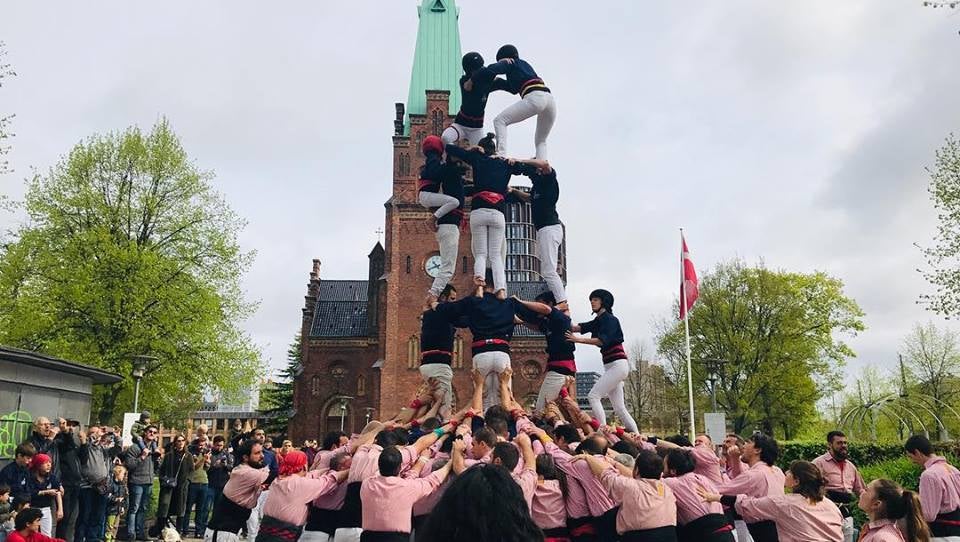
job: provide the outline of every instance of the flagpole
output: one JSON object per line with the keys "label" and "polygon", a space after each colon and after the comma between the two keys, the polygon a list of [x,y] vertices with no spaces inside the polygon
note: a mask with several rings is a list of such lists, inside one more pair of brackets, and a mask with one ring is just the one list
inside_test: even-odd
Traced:
{"label": "flagpole", "polygon": [[687,291],[685,277],[685,266],[683,249],[684,241],[682,228],[680,228],[681,238],[681,288],[683,296],[682,307],[684,315],[683,319],[684,323],[687,366],[687,374],[690,426],[690,439],[692,440],[696,437],[692,376],[692,365],[689,326],[688,320],[690,315],[687,300]]}

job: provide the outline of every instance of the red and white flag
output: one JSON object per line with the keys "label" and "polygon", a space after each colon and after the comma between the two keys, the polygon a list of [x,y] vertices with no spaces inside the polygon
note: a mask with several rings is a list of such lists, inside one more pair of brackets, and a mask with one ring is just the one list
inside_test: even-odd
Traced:
{"label": "red and white flag", "polygon": [[689,311],[693,306],[697,299],[699,294],[698,287],[698,280],[693,262],[692,262],[683,233],[681,231],[681,240],[682,244],[681,253],[681,276],[680,299],[680,320],[685,319]]}

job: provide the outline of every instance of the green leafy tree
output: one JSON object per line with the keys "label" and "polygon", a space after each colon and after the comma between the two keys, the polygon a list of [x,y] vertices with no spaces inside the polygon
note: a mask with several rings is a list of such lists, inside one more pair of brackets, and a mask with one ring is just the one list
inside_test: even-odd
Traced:
{"label": "green leafy tree", "polygon": [[[14,115],[0,113],[0,174],[10,173],[9,163],[4,157],[9,153],[10,147],[5,141],[14,135],[8,131]],[[9,64],[3,59],[7,54],[5,44],[0,41],[0,87],[3,87],[3,80],[16,75]],[[3,195],[0,195],[1,200]]]}
{"label": "green leafy tree", "polygon": [[[705,366],[697,360],[714,359],[725,360],[717,385],[717,401],[737,432],[757,428],[791,438],[802,424],[816,416],[815,404],[825,393],[837,386],[845,359],[855,354],[836,334],[853,334],[864,329],[861,310],[855,301],[843,295],[841,282],[822,273],[803,274],[769,270],[764,267],[748,267],[737,259],[706,273],[700,283],[700,295],[689,322],[690,327],[695,393],[700,413],[710,402]],[[662,322],[658,336],[658,347],[677,390],[686,396],[686,365],[683,323],[678,322],[676,307],[673,320]]]}
{"label": "green leafy tree", "polygon": [[78,144],[46,174],[36,174],[29,179],[23,207],[29,219],[0,250],[0,341],[100,367],[126,377],[122,383],[96,390],[94,419],[115,423],[132,402],[131,357],[142,353],[157,357],[142,380],[140,404],[163,422],[178,424],[201,403],[204,390],[217,389],[230,396],[253,384],[260,371],[260,354],[239,326],[255,307],[243,298],[238,281],[254,256],[241,251],[236,236],[245,224],[210,186],[211,173],[202,171],[190,160],[166,119],[160,119],[147,134],[134,126],[120,133],[96,135]]}
{"label": "green leafy tree", "polygon": [[264,428],[266,432],[283,437],[287,434],[291,416],[294,410],[294,383],[296,378],[302,371],[302,344],[301,335],[298,333],[289,347],[287,353],[288,364],[281,372],[279,379],[272,383],[271,387],[266,390],[262,398],[262,408],[266,418]]}
{"label": "green leafy tree", "polygon": [[947,316],[952,316],[960,313],[960,143],[952,134],[947,137],[943,146],[935,152],[935,165],[927,170],[930,176],[930,183],[928,188],[939,222],[934,240],[935,246],[922,249],[929,267],[923,274],[926,280],[936,289],[935,293],[921,296],[921,300],[932,311]]}

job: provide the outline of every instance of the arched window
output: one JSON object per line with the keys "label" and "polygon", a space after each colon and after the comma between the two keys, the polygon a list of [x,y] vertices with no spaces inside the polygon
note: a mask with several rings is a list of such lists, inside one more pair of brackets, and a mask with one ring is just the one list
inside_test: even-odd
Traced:
{"label": "arched window", "polygon": [[468,270],[468,260],[467,256],[463,256],[462,259],[462,274],[467,274]]}
{"label": "arched window", "polygon": [[412,259],[410,255],[406,256],[405,265],[405,270],[407,274],[410,274],[412,269]]}
{"label": "arched window", "polygon": [[319,375],[315,375],[311,377],[310,385],[311,395],[317,397],[320,393],[321,380]]}
{"label": "arched window", "polygon": [[453,368],[459,369],[463,367],[463,358],[462,354],[463,350],[463,339],[458,334],[454,340],[452,360],[452,364]]}
{"label": "arched window", "polygon": [[412,335],[408,341],[408,369],[418,369],[419,365],[420,351],[420,341],[418,335]]}
{"label": "arched window", "polygon": [[359,397],[365,396],[366,392],[366,380],[364,375],[360,375],[357,379],[357,386],[356,395]]}
{"label": "arched window", "polygon": [[432,113],[432,133],[437,136],[441,135],[444,128],[444,120],[445,114],[439,109],[434,109]]}

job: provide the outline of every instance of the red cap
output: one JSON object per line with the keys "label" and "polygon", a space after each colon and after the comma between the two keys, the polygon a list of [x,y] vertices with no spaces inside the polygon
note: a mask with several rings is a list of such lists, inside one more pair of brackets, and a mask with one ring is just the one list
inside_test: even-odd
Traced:
{"label": "red cap", "polygon": [[284,475],[294,474],[304,469],[307,465],[307,458],[304,452],[297,450],[291,450],[284,456],[280,468],[279,474]]}
{"label": "red cap", "polygon": [[429,152],[433,152],[437,153],[442,154],[444,147],[444,145],[440,137],[433,135],[429,135],[423,140],[422,145],[422,150],[423,154],[427,154]]}
{"label": "red cap", "polygon": [[35,471],[39,469],[43,464],[52,461],[50,456],[42,453],[38,453],[33,456],[29,465],[29,469]]}

